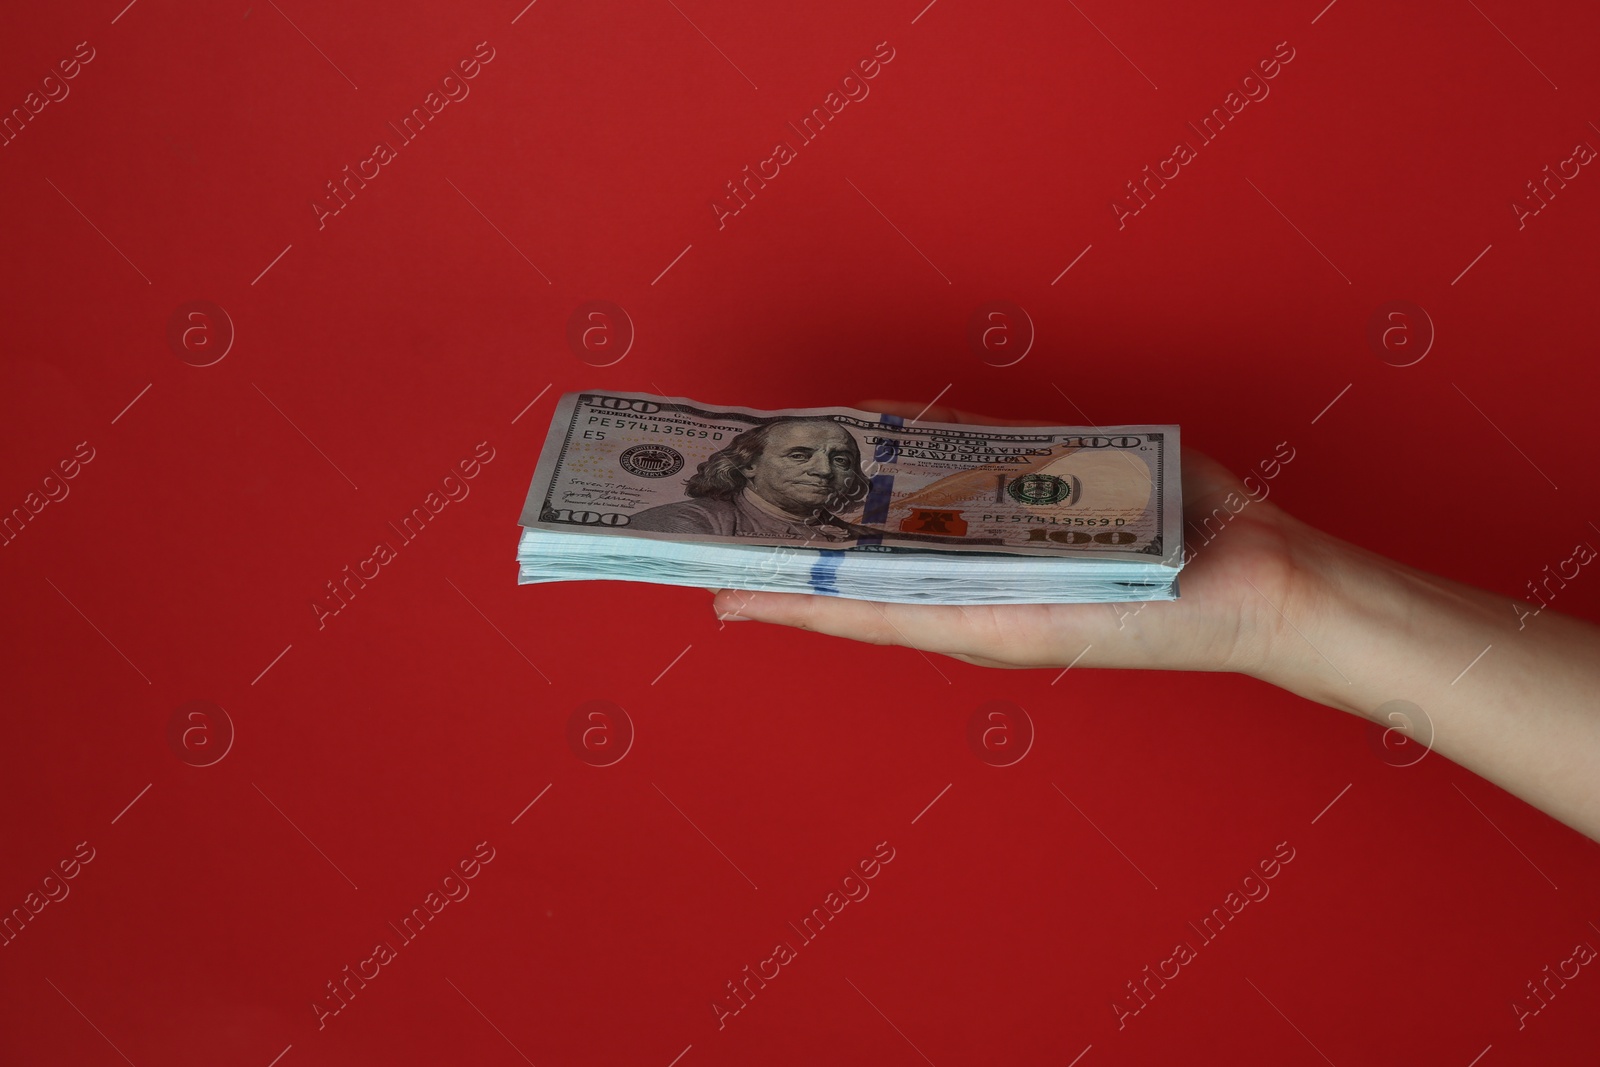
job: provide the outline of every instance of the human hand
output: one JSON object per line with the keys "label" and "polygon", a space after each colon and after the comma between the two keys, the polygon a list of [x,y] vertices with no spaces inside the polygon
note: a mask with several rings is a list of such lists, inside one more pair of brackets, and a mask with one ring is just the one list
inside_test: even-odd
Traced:
{"label": "human hand", "polygon": [[[888,604],[819,595],[722,590],[715,595],[714,608],[722,619],[776,623],[877,644],[904,645],[986,666],[1022,668],[1068,666],[1261,672],[1287,624],[1283,605],[1298,594],[1296,545],[1317,533],[1269,502],[1253,500],[1241,480],[1215,460],[1185,447],[1181,460],[1188,563],[1181,573],[1181,599],[1123,604],[1029,604],[978,606]],[[900,402],[872,401],[857,405],[863,409],[941,422],[999,425],[1041,425],[1039,421],[996,419],[942,407],[926,409]],[[1194,539],[1211,518],[1212,540],[1203,542]]]}
{"label": "human hand", "polygon": [[[1383,714],[1397,700],[1425,713],[1423,743],[1600,842],[1600,719],[1593,695],[1600,689],[1600,629],[1591,624],[1417,570],[1323,533],[1250,494],[1244,482],[1211,458],[1185,448],[1182,459],[1186,551],[1181,600],[1117,604],[961,606],[885,604],[816,595],[718,591],[713,604],[722,618],[761,620],[879,644],[900,644],[985,666],[1142,668],[1241,672],[1412,737],[1419,723]],[[937,407],[926,412],[902,403],[866,402],[861,408],[942,422],[1026,425]],[[1470,669],[1472,684],[1457,686]]]}

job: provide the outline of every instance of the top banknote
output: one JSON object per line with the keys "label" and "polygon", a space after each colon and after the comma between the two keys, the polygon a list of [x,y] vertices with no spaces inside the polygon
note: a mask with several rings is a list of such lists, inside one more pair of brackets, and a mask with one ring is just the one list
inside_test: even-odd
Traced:
{"label": "top banknote", "polygon": [[557,405],[520,520],[531,531],[691,543],[787,546],[798,549],[984,553],[1130,563],[1175,574],[1182,557],[1178,426],[991,426],[932,422],[845,408],[760,410],[633,393],[595,391],[566,394]]}

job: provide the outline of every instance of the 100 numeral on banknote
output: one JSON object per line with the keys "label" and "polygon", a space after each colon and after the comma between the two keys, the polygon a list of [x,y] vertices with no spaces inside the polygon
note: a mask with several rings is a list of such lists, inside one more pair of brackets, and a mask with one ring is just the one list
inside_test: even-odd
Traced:
{"label": "100 numeral on banknote", "polygon": [[1181,546],[1179,509],[1175,505],[1179,454],[1178,427],[996,427],[919,422],[845,408],[766,411],[630,393],[584,392],[564,395],[557,407],[520,520],[525,527],[656,539],[871,550],[899,549],[1065,556],[1175,564]]}

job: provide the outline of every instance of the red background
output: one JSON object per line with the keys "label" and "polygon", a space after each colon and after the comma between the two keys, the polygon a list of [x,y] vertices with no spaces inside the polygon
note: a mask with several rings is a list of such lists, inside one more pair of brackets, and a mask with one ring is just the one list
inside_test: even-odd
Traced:
{"label": "red background", "polygon": [[[10,111],[85,39],[95,58],[0,151],[6,336],[0,507],[9,515],[85,440],[95,457],[0,550],[6,612],[3,909],[17,908],[85,840],[95,857],[0,950],[0,1058],[13,1063],[317,1064],[1122,1063],[1544,1064],[1589,1062],[1600,980],[1585,970],[1521,1028],[1510,1004],[1583,940],[1600,947],[1596,846],[1444,758],[1383,757],[1366,722],[1233,676],[996,670],[766,626],[718,626],[705,591],[618,584],[514,585],[515,521],[556,396],[589,386],[767,407],[833,405],[881,395],[1064,423],[1176,422],[1189,443],[1243,471],[1292,444],[1273,499],[1359,545],[1512,596],[1599,533],[1592,431],[1600,178],[1585,168],[1520,228],[1510,203],[1582,141],[1598,146],[1593,5],[1560,3],[1081,5],[637,3],[111,3],[13,6],[0,16],[0,105]],[[1120,1030],[1112,1003],[1283,841],[1296,851],[1270,889]],[[884,40],[895,56],[819,137],[719,230],[712,202]],[[869,888],[720,1029],[711,1003],[883,841],[896,851]],[[484,40],[495,50],[469,87],[320,229],[312,202]],[[495,457],[425,531],[320,628],[313,602],[485,440]],[[1286,40],[1295,58],[1122,229],[1109,204]],[[1020,763],[994,768],[967,743],[973,712],[997,699],[1026,710],[1036,737]],[[597,699],[623,708],[636,736],[621,762],[591,767],[567,739],[574,710]],[[597,298],[624,308],[635,340],[619,362],[568,346],[568,318]],[[495,856],[412,944],[389,929],[483,840]],[[319,1028],[315,1002],[382,939],[399,954]],[[1003,360],[967,342],[973,311],[996,299],[1024,308],[1034,329],[1012,321]],[[1393,299],[1425,308],[1437,340],[1413,312],[1387,350],[1368,343],[1372,315]],[[212,314],[185,349],[168,343],[169,321],[193,299],[223,308],[234,342]],[[221,712],[175,743],[168,728],[195,699],[221,706],[235,735],[220,762]],[[1595,619],[1600,577],[1584,570],[1551,607]]]}

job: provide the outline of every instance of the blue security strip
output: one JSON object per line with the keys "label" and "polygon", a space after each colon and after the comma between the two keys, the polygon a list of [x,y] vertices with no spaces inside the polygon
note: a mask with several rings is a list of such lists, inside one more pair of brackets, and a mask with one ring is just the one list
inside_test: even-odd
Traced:
{"label": "blue security strip", "polygon": [[871,478],[861,521],[864,525],[881,525],[886,521],[891,500],[894,475],[880,474]]}
{"label": "blue security strip", "polygon": [[[892,439],[888,439],[879,442],[874,449],[874,461],[880,464],[894,461],[897,457],[899,452],[899,441]],[[897,427],[903,425],[903,418],[888,414],[880,416],[881,425]]]}
{"label": "blue security strip", "polygon": [[[870,479],[868,493],[863,506],[862,524],[880,526],[886,523],[894,479],[892,474],[874,474]],[[892,463],[898,459],[900,444],[897,439],[887,438],[875,444],[873,460],[876,465]],[[883,413],[880,417],[880,424],[886,427],[898,427],[904,424],[903,417]],[[881,544],[881,537],[864,537],[858,541],[858,545],[867,546]]]}
{"label": "blue security strip", "polygon": [[838,568],[845,554],[843,550],[819,550],[819,558],[812,567],[809,580],[815,593],[838,596],[839,592],[835,584]]}

